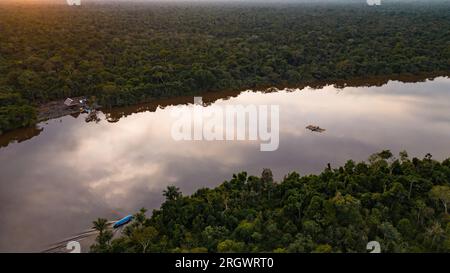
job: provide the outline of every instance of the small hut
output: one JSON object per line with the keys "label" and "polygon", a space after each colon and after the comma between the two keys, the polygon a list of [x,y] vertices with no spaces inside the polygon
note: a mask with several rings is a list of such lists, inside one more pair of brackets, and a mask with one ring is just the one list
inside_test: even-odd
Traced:
{"label": "small hut", "polygon": [[64,105],[71,108],[71,107],[75,107],[80,105],[80,103],[76,100],[69,98],[68,98],[64,101]]}

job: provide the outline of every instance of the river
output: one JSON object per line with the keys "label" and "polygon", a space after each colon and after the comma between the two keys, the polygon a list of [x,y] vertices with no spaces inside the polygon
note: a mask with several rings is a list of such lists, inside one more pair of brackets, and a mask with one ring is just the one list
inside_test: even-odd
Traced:
{"label": "river", "polygon": [[[116,109],[99,114],[99,122],[85,122],[85,114],[63,117],[38,124],[37,128],[22,129],[0,136],[0,213],[2,220],[0,227],[0,252],[40,251],[50,244],[90,227],[92,221],[99,217],[114,219],[133,213],[141,207],[157,209],[163,200],[162,191],[169,185],[177,185],[186,195],[202,187],[214,187],[238,172],[245,171],[253,175],[259,175],[263,168],[271,168],[277,181],[292,170],[304,174],[318,173],[330,163],[333,168],[350,159],[365,160],[373,153],[389,148],[396,156],[400,150],[407,150],[410,155],[421,157],[430,152],[435,159],[441,160],[450,156],[450,78],[438,77],[431,80],[412,82],[391,81],[378,86],[340,87],[330,85],[281,90],[274,92],[242,91],[211,98],[205,95],[206,107],[232,105],[279,105],[279,148],[274,151],[260,151],[260,141],[175,141],[171,135],[171,129],[175,121],[173,109],[183,107],[192,108],[193,98],[187,100],[175,99],[159,103]],[[327,129],[321,133],[304,129],[311,124]]]}

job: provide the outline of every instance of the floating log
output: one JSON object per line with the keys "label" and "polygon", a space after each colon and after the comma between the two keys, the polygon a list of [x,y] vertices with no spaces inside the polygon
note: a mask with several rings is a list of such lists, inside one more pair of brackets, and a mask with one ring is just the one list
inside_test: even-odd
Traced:
{"label": "floating log", "polygon": [[325,131],[327,129],[320,128],[319,126],[309,125],[305,128],[314,132],[320,132],[320,133]]}

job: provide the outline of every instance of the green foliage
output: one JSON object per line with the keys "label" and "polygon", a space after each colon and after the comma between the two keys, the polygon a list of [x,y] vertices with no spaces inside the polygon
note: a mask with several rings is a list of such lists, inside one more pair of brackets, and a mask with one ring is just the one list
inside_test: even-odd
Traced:
{"label": "green foliage", "polygon": [[23,99],[19,93],[10,92],[10,89],[5,89],[4,91],[0,90],[0,134],[6,131],[22,127],[30,126],[36,122],[36,112],[35,108],[27,104],[27,102]]}
{"label": "green foliage", "polygon": [[96,252],[108,252],[111,250],[110,243],[111,239],[113,238],[113,234],[111,230],[108,229],[108,223],[107,219],[101,218],[100,218],[93,222],[94,228],[99,234],[96,239],[96,243],[91,246],[91,251]]}
{"label": "green foliage", "polygon": [[220,242],[217,247],[217,252],[222,253],[233,252],[231,253],[240,252],[244,252],[245,250],[245,244],[242,242],[238,242],[231,240],[227,239],[227,240]]}
{"label": "green foliage", "polygon": [[382,252],[450,252],[450,218],[444,206],[448,204],[448,190],[450,186],[450,167],[447,159],[441,163],[432,159],[429,155],[422,159],[414,158],[410,160],[405,152],[401,152],[402,161],[394,160],[390,151],[384,151],[371,157],[371,163],[348,161],[345,168],[326,169],[319,175],[300,176],[296,173],[290,173],[279,183],[273,181],[271,170],[265,169],[260,178],[241,173],[213,189],[201,189],[190,196],[183,196],[176,187],[170,186],[164,193],[166,200],[159,210],[154,210],[150,218],[146,218],[144,209],[135,215],[135,220],[126,228],[121,237],[105,244],[102,238],[97,238],[98,244],[92,250],[96,252],[288,252],[366,252],[367,242],[375,240],[380,242]]}
{"label": "green foliage", "polygon": [[[447,31],[450,27],[450,4],[444,1],[440,3],[385,3],[375,9],[362,4],[261,4],[257,5],[187,4],[138,4],[98,5],[86,3],[80,8],[74,9],[63,5],[43,6],[1,5],[0,10],[1,37],[0,42],[0,90],[7,94],[0,93],[0,107],[18,105],[16,101],[22,98],[30,105],[77,96],[96,96],[98,103],[106,107],[147,101],[181,95],[190,95],[208,91],[251,88],[261,86],[309,84],[315,82],[331,81],[373,76],[450,71],[450,50]],[[20,117],[16,120],[11,109],[4,109],[0,118],[0,132],[33,123],[34,116],[23,109],[18,109]]]}
{"label": "green foliage", "polygon": [[441,185],[436,185],[435,187],[434,185],[430,192],[430,197],[434,200],[441,202],[444,208],[445,213],[447,213],[447,205],[450,204],[450,188],[449,186]]}
{"label": "green foliage", "polygon": [[6,131],[14,129],[33,125],[36,121],[36,110],[32,106],[26,105],[10,105],[6,106],[0,107],[0,134]]}

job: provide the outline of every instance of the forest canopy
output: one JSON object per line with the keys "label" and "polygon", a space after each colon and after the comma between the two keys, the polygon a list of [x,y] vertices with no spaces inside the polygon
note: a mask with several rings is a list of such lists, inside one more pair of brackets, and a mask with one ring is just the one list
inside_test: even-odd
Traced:
{"label": "forest canopy", "polygon": [[131,223],[125,227],[120,237],[113,239],[113,233],[106,225],[106,219],[98,219],[94,224],[99,233],[95,244],[90,247],[92,252],[305,252],[367,252],[366,246],[369,241],[380,242],[382,252],[450,252],[450,217],[448,213],[450,202],[450,158],[441,162],[433,160],[430,154],[421,159],[416,158],[410,159],[406,152],[401,152],[398,158],[393,157],[392,153],[387,150],[371,156],[367,162],[355,162],[350,160],[342,167],[326,169],[318,175],[301,175],[295,172],[287,174],[279,184],[273,180],[272,172],[266,168],[260,177],[250,176],[246,172],[239,173],[215,188],[202,188],[190,196],[184,196],[176,186],[169,186],[163,193],[166,199],[159,209],[153,211],[149,219],[144,208],[137,213]]}
{"label": "forest canopy", "polygon": [[85,4],[80,7],[71,7],[64,5],[29,5],[0,4],[0,132],[35,123],[35,107],[44,102],[79,96],[95,96],[104,107],[130,104],[181,95],[190,95],[198,92],[290,84],[290,85],[384,75],[415,74],[429,72],[450,71],[450,2],[430,4],[424,3],[386,3],[375,8],[362,3],[344,5],[340,4],[197,4],[181,3]]}

